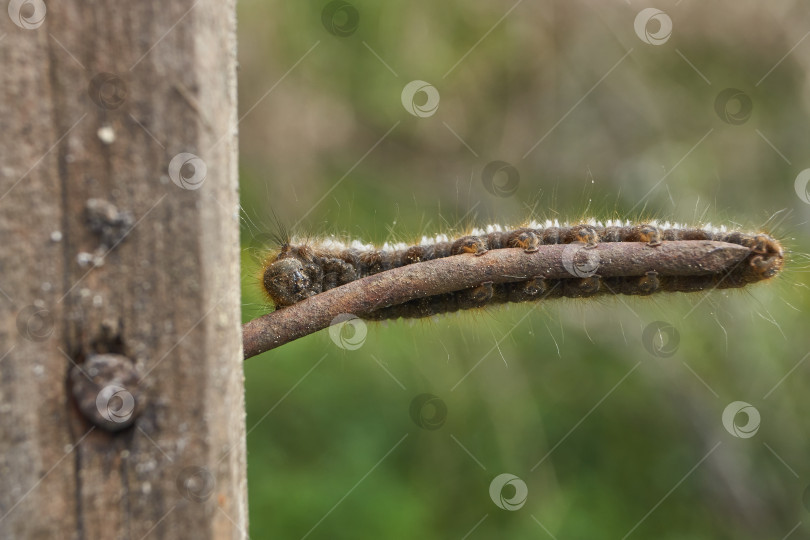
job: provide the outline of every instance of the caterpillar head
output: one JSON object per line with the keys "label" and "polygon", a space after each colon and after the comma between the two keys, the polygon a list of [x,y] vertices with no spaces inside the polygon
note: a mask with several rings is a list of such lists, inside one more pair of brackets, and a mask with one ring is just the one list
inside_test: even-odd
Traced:
{"label": "caterpillar head", "polygon": [[274,303],[277,308],[288,306],[316,294],[313,283],[306,271],[302,262],[298,258],[289,257],[280,259],[267,265],[263,272],[262,279],[263,287]]}

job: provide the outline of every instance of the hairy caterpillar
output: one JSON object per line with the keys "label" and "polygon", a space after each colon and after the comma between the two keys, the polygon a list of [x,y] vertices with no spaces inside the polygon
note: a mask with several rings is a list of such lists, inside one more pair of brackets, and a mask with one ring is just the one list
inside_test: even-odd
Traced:
{"label": "hairy caterpillar", "polygon": [[752,233],[708,226],[699,228],[654,221],[642,223],[588,220],[577,224],[561,224],[557,221],[533,222],[514,228],[491,225],[484,229],[475,229],[455,239],[442,234],[434,238],[423,237],[418,245],[396,244],[379,247],[355,241],[347,244],[333,238],[307,243],[288,238],[283,233],[279,239],[280,248],[265,259],[261,272],[262,288],[278,309],[282,308],[324,291],[363,277],[394,268],[423,261],[465,253],[484,255],[489,249],[520,248],[528,252],[536,251],[540,245],[580,243],[586,251],[601,242],[644,242],[653,249],[664,241],[685,240],[711,240],[741,245],[752,251],[741,264],[719,275],[667,276],[651,272],[645,276],[602,278],[598,275],[579,276],[573,273],[570,279],[545,280],[539,277],[502,284],[486,283],[466,290],[424,298],[398,305],[382,308],[361,316],[368,319],[413,318],[477,307],[491,303],[517,302],[547,298],[592,296],[602,294],[625,294],[644,295],[659,291],[688,292],[716,288],[734,288],[773,277],[781,270],[784,260],[783,249],[778,241],[765,233]]}

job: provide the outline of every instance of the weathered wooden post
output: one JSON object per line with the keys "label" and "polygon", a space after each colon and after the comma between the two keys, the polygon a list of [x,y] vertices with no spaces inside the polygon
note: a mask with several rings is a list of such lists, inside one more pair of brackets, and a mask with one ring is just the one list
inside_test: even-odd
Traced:
{"label": "weathered wooden post", "polygon": [[237,538],[247,534],[247,520],[243,377],[240,326],[234,1],[144,0],[138,2],[10,0],[7,14],[0,12],[0,417],[0,538]]}

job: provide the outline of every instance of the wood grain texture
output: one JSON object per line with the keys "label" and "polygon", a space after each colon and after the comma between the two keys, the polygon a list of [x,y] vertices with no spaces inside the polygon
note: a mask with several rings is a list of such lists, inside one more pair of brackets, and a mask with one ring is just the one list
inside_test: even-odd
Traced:
{"label": "wood grain texture", "polygon": [[[22,29],[2,13],[0,24],[0,130],[0,234],[4,240],[0,255],[0,475],[0,538],[241,538],[247,530],[244,398],[240,327],[235,56],[235,10],[234,1],[188,0],[121,2],[72,0],[48,3],[45,21],[39,28]],[[93,425],[81,414],[70,388],[68,372],[99,352],[129,357],[141,379],[137,395],[144,401],[133,426],[114,433]],[[171,158],[184,151],[201,157],[208,169],[200,189],[181,189],[168,177]]]}

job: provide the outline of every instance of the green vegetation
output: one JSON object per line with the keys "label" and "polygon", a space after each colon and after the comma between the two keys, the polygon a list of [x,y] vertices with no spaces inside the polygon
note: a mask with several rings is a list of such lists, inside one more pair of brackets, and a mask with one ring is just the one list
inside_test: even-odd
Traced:
{"label": "green vegetation", "polygon": [[[352,2],[360,20],[353,32],[348,8],[335,12],[336,37],[321,22],[325,3],[240,1],[240,126],[244,320],[270,310],[258,290],[257,261],[271,227],[271,207],[284,223],[305,234],[343,234],[369,241],[408,240],[471,223],[519,222],[529,217],[657,217],[769,228],[791,251],[784,275],[750,290],[590,301],[560,301],[457,314],[431,321],[372,323],[359,350],[343,350],[324,331],[246,361],[250,526],[255,538],[328,538],[552,538],[658,538],[670,540],[784,538],[799,522],[810,522],[807,398],[810,389],[806,314],[810,307],[805,275],[809,206],[796,196],[793,179],[810,164],[806,156],[810,39],[777,64],[807,32],[807,12],[797,4],[743,2],[731,13],[725,6],[684,3],[667,9],[674,32],[661,46],[645,43],[633,30],[639,6],[627,4],[522,2],[498,24],[514,3],[470,2]],[[529,489],[524,507],[514,511],[500,509],[489,496],[490,481],[503,472],[518,476]],[[441,95],[435,114],[421,118],[406,112],[399,94],[411,80],[428,81]],[[735,400],[750,403],[761,415],[759,430],[750,438],[733,437],[721,422],[724,409]],[[521,177],[514,195],[499,198],[488,191],[480,175],[493,159],[513,164]],[[411,418],[411,401],[427,392],[444,402],[448,413],[437,429],[423,429]],[[645,326],[665,320],[680,336],[673,356],[653,355],[641,340]],[[716,97],[726,88],[738,88],[744,95],[722,104],[717,114]],[[789,538],[810,532],[804,523]]]}

